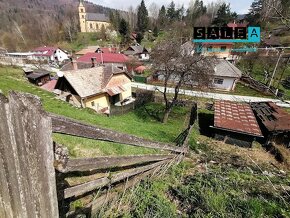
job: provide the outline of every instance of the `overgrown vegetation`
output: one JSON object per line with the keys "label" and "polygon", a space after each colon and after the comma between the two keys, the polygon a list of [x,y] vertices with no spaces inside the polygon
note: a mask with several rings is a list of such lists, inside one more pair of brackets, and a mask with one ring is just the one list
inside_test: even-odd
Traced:
{"label": "overgrown vegetation", "polygon": [[199,155],[194,154],[177,166],[173,167],[167,174],[163,174],[153,181],[147,181],[142,183],[135,189],[128,193],[128,197],[121,200],[127,205],[118,210],[110,209],[110,216],[133,217],[290,217],[290,197],[289,193],[290,177],[285,172],[278,169],[276,164],[278,164],[273,158],[260,149],[245,149],[221,144],[223,143],[209,145],[209,141],[204,143],[199,144],[197,148]]}

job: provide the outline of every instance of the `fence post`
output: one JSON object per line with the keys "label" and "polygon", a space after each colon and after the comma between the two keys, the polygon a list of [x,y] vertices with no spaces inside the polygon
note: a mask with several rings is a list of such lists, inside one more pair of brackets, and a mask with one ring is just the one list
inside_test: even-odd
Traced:
{"label": "fence post", "polygon": [[0,185],[0,217],[9,218],[16,217],[27,218],[42,217],[46,218],[59,217],[56,190],[55,171],[53,166],[54,158],[52,135],[52,128],[51,119],[43,110],[39,99],[31,95],[11,92],[8,99],[4,96],[0,94]]}

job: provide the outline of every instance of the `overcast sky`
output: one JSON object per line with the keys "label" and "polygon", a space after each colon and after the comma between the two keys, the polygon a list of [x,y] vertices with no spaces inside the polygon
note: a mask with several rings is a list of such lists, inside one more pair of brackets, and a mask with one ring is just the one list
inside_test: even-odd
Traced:
{"label": "overcast sky", "polygon": [[[108,7],[117,9],[126,10],[130,7],[128,6],[132,6],[135,8],[140,4],[141,0],[88,0],[90,1],[100,5]],[[243,14],[247,13],[250,6],[253,1],[254,0],[225,0],[225,1],[230,3],[231,5],[232,10],[237,12],[239,14]],[[152,0],[145,0],[145,3],[147,7],[148,8],[152,2],[156,3],[160,6],[164,4],[165,6],[169,5],[172,0],[160,0],[156,1]],[[174,1],[177,6],[180,5],[180,7],[183,3],[185,7],[188,7],[190,1],[194,1],[192,0],[176,0]],[[219,1],[217,0],[204,0],[204,3],[208,3],[214,1]]]}

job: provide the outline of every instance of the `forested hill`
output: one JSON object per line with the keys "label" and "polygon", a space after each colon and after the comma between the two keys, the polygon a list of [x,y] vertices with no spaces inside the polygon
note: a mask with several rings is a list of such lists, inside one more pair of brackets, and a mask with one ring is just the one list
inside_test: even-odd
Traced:
{"label": "forested hill", "polygon": [[[66,36],[66,30],[70,29],[70,30],[74,29],[78,33],[78,16],[77,8],[80,0],[0,0],[0,46],[6,47],[9,50],[24,50],[42,44],[46,44],[53,43],[64,40]],[[104,13],[108,15],[112,9],[86,2],[86,5],[88,12]]]}

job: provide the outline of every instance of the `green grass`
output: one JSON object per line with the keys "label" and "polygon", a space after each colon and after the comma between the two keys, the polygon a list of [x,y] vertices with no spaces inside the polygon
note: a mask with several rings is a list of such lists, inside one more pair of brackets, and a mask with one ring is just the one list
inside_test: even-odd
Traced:
{"label": "green grass", "polygon": [[274,97],[270,95],[266,95],[255,90],[241,83],[237,83],[236,87],[233,93],[232,91],[231,94],[235,95],[250,96],[258,97],[269,98],[274,98]]}
{"label": "green grass", "polygon": [[[55,99],[53,94],[43,90],[29,83],[24,77],[20,69],[8,67],[0,67],[0,90],[7,95],[10,90],[25,92],[39,96],[46,111],[65,116],[91,124],[115,130],[121,132],[131,134],[156,141],[167,142],[173,142],[176,137],[182,132],[187,122],[184,122],[189,109],[175,108],[169,120],[168,124],[163,124],[150,117],[144,110],[144,108],[140,108],[134,111],[121,116],[108,117],[94,113],[90,110],[77,108],[63,101]],[[58,142],[63,144],[69,147],[71,155],[76,156],[91,156],[97,154],[103,155],[118,154],[141,154],[156,153],[157,151],[150,149],[139,148],[103,142],[79,139],[72,136],[54,135],[54,139]],[[149,105],[153,109],[161,106],[156,104]]]}
{"label": "green grass", "polygon": [[[278,56],[277,58],[273,58],[272,62],[269,58],[269,61],[264,63],[263,63],[259,60],[255,61],[253,66],[253,70],[252,71],[251,76],[257,80],[262,82],[265,83],[264,78],[264,67],[266,63],[271,66],[269,67],[270,77],[273,72],[278,59]],[[284,64],[283,66],[281,60],[279,64],[275,75],[273,81],[272,86],[277,87],[285,92],[285,99],[288,100],[290,99],[290,90],[285,89],[281,84],[278,84],[282,75],[282,80],[283,80],[288,76],[290,76],[290,67],[289,63],[286,69]],[[241,60],[238,64],[239,68],[244,72],[246,72],[248,68],[249,63],[248,60]],[[285,72],[284,70],[285,67]]]}

